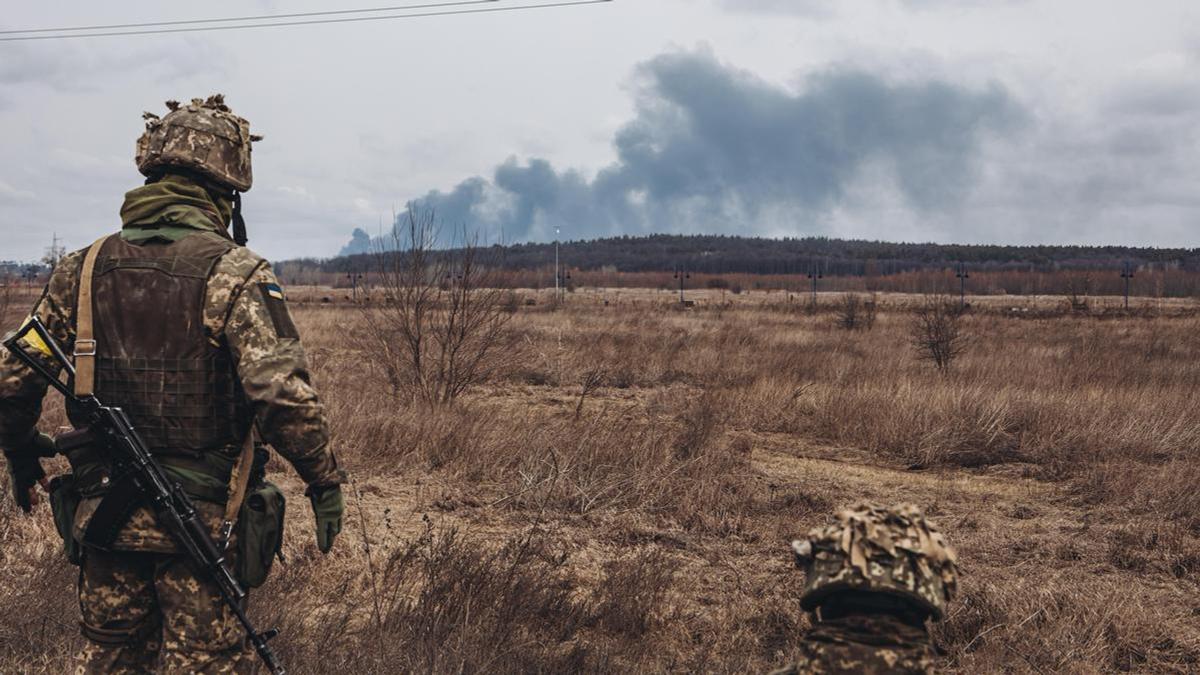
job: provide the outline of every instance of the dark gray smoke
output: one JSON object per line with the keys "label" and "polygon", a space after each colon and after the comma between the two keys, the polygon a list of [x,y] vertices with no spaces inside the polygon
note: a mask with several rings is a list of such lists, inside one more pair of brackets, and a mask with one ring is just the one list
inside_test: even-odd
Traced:
{"label": "dark gray smoke", "polygon": [[449,192],[432,191],[409,205],[434,209],[443,222],[480,231],[493,240],[502,235],[508,241],[546,240],[559,225],[571,239],[652,232],[758,234],[781,225],[806,226],[841,202],[849,186],[868,165],[885,167],[912,208],[931,211],[956,205],[974,183],[981,140],[988,134],[1006,133],[1020,126],[1025,112],[998,84],[977,90],[939,81],[894,83],[860,70],[837,68],[809,76],[795,92],[719,62],[707,51],[663,54],[639,67],[636,116],[615,134],[616,161],[593,176],[556,168],[544,159],[509,160],[497,167],[490,178],[472,177]]}
{"label": "dark gray smoke", "polygon": [[348,256],[368,253],[372,251],[372,240],[368,233],[360,228],[356,228],[353,233],[351,241],[340,251],[339,256]]}

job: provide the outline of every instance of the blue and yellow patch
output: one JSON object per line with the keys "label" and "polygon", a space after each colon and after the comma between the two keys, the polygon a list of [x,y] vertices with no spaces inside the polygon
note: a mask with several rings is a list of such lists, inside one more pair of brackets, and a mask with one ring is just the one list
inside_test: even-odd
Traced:
{"label": "blue and yellow patch", "polygon": [[263,301],[278,337],[285,339],[299,339],[299,334],[290,316],[285,300],[285,295],[281,287],[274,283],[259,283],[259,289],[262,294]]}

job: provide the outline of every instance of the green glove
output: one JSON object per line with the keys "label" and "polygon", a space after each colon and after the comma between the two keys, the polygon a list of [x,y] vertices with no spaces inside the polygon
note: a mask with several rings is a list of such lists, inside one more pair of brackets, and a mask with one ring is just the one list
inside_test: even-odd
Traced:
{"label": "green glove", "polygon": [[23,441],[7,445],[4,449],[14,498],[18,506],[26,513],[30,513],[33,507],[32,490],[39,483],[45,481],[46,475],[39,461],[40,457],[49,457],[55,455],[54,440],[46,435],[31,431],[31,435]]}
{"label": "green glove", "polygon": [[321,552],[325,554],[329,553],[336,537],[341,531],[344,508],[344,501],[340,486],[333,485],[320,487],[310,486],[307,493],[311,501],[316,521],[316,534],[318,547]]}

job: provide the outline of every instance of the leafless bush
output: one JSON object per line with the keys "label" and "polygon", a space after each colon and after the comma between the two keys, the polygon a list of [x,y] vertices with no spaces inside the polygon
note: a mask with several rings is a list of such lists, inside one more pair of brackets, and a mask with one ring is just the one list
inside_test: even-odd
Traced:
{"label": "leafless bush", "polygon": [[916,309],[910,329],[911,342],[921,359],[932,361],[939,371],[946,372],[953,362],[965,349],[967,340],[962,325],[963,312],[949,299],[942,296],[932,296],[923,301]]}
{"label": "leafless bush", "polygon": [[1067,282],[1067,289],[1068,303],[1070,311],[1081,313],[1088,313],[1090,306],[1087,296],[1091,290],[1091,280],[1090,275],[1084,275],[1081,280],[1078,276],[1069,276]]}
{"label": "leafless bush", "polygon": [[464,232],[461,247],[451,251],[439,250],[439,229],[433,212],[408,211],[405,226],[393,228],[392,249],[378,251],[374,257],[379,300],[363,308],[363,323],[374,363],[383,375],[393,395],[436,404],[449,404],[470,388],[489,379],[501,365],[505,351],[506,328],[513,314],[511,294],[494,286],[493,271],[487,267],[475,240]]}
{"label": "leafless bush", "polygon": [[[427,673],[610,672],[636,660],[644,649],[639,643],[654,629],[663,598],[671,586],[675,566],[660,552],[640,553],[606,565],[604,581],[592,590],[581,588],[566,564],[570,556],[552,538],[532,530],[497,544],[427,527],[423,534],[393,552],[384,565],[374,591],[353,592],[349,587],[309,618],[327,628],[322,640],[301,641],[302,627],[289,625],[279,645],[283,657],[294,664],[308,664],[312,672]],[[286,622],[297,614],[294,608],[276,620]]]}
{"label": "leafless bush", "polygon": [[846,330],[870,330],[874,327],[877,305],[874,295],[869,299],[863,299],[859,294],[848,293],[843,295],[836,311],[836,323],[839,328]]}
{"label": "leafless bush", "polygon": [[611,561],[605,565],[605,581],[599,587],[593,610],[600,626],[613,633],[635,639],[640,638],[655,627],[655,621],[664,603],[664,599],[672,584],[675,568],[668,555],[658,549],[648,549],[628,557]]}
{"label": "leafless bush", "polygon": [[594,367],[585,372],[581,384],[581,389],[577,405],[575,411],[575,419],[578,420],[582,414],[585,401],[588,396],[603,385],[605,377],[605,370],[601,367]]}

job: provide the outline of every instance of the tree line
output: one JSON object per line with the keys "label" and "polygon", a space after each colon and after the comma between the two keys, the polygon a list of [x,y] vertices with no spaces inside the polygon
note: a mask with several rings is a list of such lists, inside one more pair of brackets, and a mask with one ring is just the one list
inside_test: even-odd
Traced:
{"label": "tree line", "polygon": [[[1129,263],[1140,268],[1200,271],[1200,249],[1105,246],[1075,246],[1041,245],[1024,246],[899,243],[814,237],[773,239],[717,235],[652,235],[641,237],[623,236],[596,240],[561,242],[559,254],[563,264],[581,271],[650,272],[673,271],[680,268],[703,274],[794,275],[816,272],[828,276],[886,276],[910,272],[942,269],[962,262],[980,271],[1041,271],[1107,269]],[[531,270],[554,264],[554,243],[526,243],[488,248],[490,264],[509,270]],[[298,268],[315,268],[324,273],[347,273],[368,268],[370,255],[358,255],[322,260],[291,261]]]}

